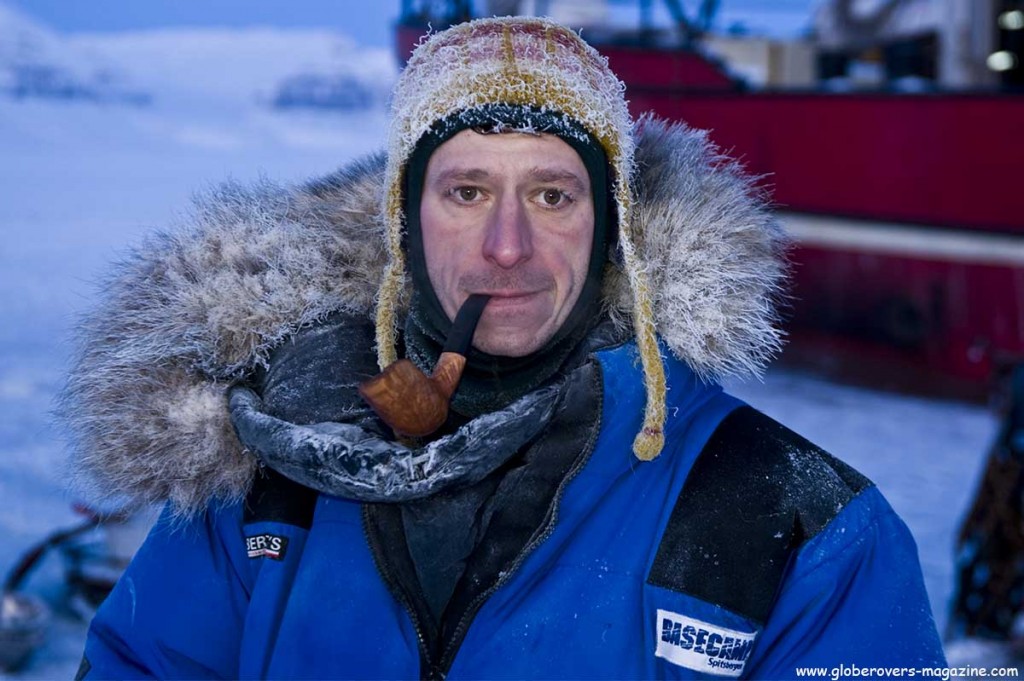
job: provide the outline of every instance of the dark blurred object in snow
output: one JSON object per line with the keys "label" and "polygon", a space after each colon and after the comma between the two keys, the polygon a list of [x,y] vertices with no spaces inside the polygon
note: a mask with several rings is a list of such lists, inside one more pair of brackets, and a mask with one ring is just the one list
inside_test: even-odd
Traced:
{"label": "dark blurred object in snow", "polygon": [[303,108],[338,110],[366,110],[382,102],[384,96],[354,76],[345,74],[317,74],[309,73],[294,75],[283,80],[279,85],[270,102],[274,108],[284,109]]}
{"label": "dark blurred object in snow", "polygon": [[75,48],[61,35],[45,27],[0,1],[0,94],[19,99],[34,98],[120,103],[139,105],[149,103],[150,96],[127,85],[117,73],[91,54]]}
{"label": "dark blurred object in snow", "polygon": [[1004,417],[995,443],[990,451],[982,479],[958,537],[956,560],[956,582],[947,634],[948,638],[976,637],[1006,641],[1021,638],[1020,632],[1015,631],[1015,623],[1024,603],[1024,365],[1018,365],[1010,376],[1002,410]]}
{"label": "dark blurred object in snow", "polygon": [[33,652],[45,643],[52,619],[50,607],[38,597],[20,590],[30,575],[52,549],[58,549],[63,557],[65,572],[65,602],[54,606],[72,611],[87,623],[113,587],[147,534],[156,517],[156,509],[143,509],[137,512],[104,515],[77,504],[74,510],[86,518],[75,526],[55,531],[33,546],[21,556],[5,579],[0,594],[0,672],[16,671],[27,663]]}
{"label": "dark blurred object in snow", "polygon": [[34,595],[19,593],[4,593],[0,602],[0,672],[7,672],[19,670],[30,659],[33,652],[43,644],[51,617],[50,611],[43,601]]}
{"label": "dark blurred object in snow", "polygon": [[115,79],[105,72],[99,72],[87,81],[83,81],[70,72],[58,66],[41,63],[16,63],[0,66],[0,92],[16,99],[29,98],[41,98],[67,100],[85,100],[99,102],[122,103],[136,105],[145,105],[151,103],[151,98],[148,94],[118,87]]}

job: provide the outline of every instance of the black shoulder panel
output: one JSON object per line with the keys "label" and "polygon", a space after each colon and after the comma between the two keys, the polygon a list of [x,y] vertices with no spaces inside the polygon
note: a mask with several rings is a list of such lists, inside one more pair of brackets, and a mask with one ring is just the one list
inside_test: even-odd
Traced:
{"label": "black shoulder panel", "polygon": [[268,468],[263,468],[257,474],[245,501],[244,514],[244,523],[249,524],[261,521],[279,522],[300,527],[309,530],[312,524],[318,493]]}
{"label": "black shoulder panel", "polygon": [[674,508],[647,581],[651,584],[674,590],[726,608],[759,623],[765,623],[791,553],[827,525],[850,500],[872,483],[861,474],[774,420],[749,407],[742,407],[725,417],[696,460]]}

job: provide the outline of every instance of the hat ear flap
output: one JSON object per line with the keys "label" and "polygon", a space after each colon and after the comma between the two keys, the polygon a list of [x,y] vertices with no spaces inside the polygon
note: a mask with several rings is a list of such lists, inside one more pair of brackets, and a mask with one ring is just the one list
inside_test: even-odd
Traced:
{"label": "hat ear flap", "polygon": [[[384,199],[384,211],[386,231],[385,241],[388,251],[388,263],[383,273],[377,296],[375,330],[378,364],[381,371],[398,360],[397,347],[398,309],[401,296],[405,286],[405,259],[401,244],[403,238],[401,226],[402,220],[401,181],[392,181],[387,183],[387,193]],[[398,171],[398,167],[390,161],[386,172],[389,177]]]}
{"label": "hat ear flap", "polygon": [[646,399],[643,424],[633,443],[633,452],[638,459],[648,461],[658,457],[664,445],[664,426],[666,418],[666,378],[662,358],[657,339],[652,292],[646,269],[641,260],[632,238],[629,220],[629,192],[619,184],[617,201],[620,220],[618,231],[619,253],[622,259],[622,267],[628,278],[633,297],[633,326],[644,376]]}

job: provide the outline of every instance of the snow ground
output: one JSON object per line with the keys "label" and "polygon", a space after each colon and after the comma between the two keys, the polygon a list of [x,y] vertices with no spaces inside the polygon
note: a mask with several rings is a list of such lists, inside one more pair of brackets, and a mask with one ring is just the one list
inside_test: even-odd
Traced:
{"label": "snow ground", "polygon": [[[156,97],[150,108],[83,103],[0,99],[0,320],[0,499],[1,575],[6,573],[25,549],[54,529],[72,524],[62,441],[48,414],[66,366],[71,322],[89,306],[106,264],[152,229],[171,225],[194,191],[229,177],[244,181],[263,177],[290,183],[331,170],[348,159],[378,148],[383,142],[384,112],[299,114],[274,112],[260,106],[251,88],[260,87],[259,68],[240,62],[231,63],[249,89],[226,92],[203,107],[204,96]],[[992,414],[980,407],[897,396],[841,386],[798,373],[773,371],[764,382],[730,385],[733,391],[847,461],[875,480],[908,524],[918,543],[933,608],[941,630],[952,580],[952,538],[997,425]],[[47,644],[18,679],[71,678],[77,666],[86,625],[62,615],[56,619]],[[193,62],[179,68],[162,61],[159,79],[146,80],[146,49],[130,47],[149,43],[138,36],[122,38],[105,54],[149,88],[182,94]],[[61,567],[51,557],[26,585],[26,589],[56,602],[60,594]],[[102,53],[104,41],[94,37],[78,41]]]}

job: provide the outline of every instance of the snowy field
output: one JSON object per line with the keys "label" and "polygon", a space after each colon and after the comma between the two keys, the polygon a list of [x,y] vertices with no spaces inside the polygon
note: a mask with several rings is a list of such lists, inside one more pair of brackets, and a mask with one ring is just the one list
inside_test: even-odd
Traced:
{"label": "snowy field", "polygon": [[[360,49],[346,38],[323,33],[281,31],[254,37],[251,33],[145,34],[60,40],[51,35],[42,56],[74,64],[78,53],[117,67],[131,86],[152,96],[149,106],[0,97],[0,425],[0,575],[7,572],[25,549],[54,529],[73,524],[62,440],[48,415],[66,367],[72,321],[90,306],[107,264],[151,230],[172,226],[193,192],[225,179],[298,182],[382,145],[384,115],[381,105],[358,111],[286,112],[266,107],[266,95],[280,79],[309,68],[328,69],[342,61],[366,79],[385,83],[394,76],[387,53]],[[764,382],[733,385],[733,391],[847,461],[875,480],[909,525],[918,542],[932,604],[941,631],[952,580],[952,538],[997,425],[985,408],[896,396],[835,385],[809,376],[775,371]],[[58,616],[46,645],[17,679],[70,678],[77,667],[86,624]],[[61,588],[61,567],[52,557],[32,576],[25,589],[57,603]],[[254,44],[272,44],[275,58],[261,57]],[[191,54],[190,58],[169,59],[170,53]],[[0,39],[5,29],[0,3]]]}

